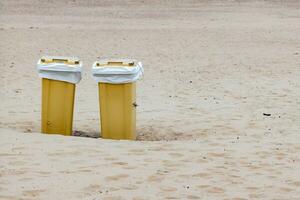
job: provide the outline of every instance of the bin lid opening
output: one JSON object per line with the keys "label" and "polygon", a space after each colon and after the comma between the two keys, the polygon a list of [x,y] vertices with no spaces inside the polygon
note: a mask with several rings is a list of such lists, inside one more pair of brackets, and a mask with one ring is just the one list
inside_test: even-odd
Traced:
{"label": "bin lid opening", "polygon": [[42,62],[40,63],[47,63],[45,64],[52,63],[61,63],[71,65],[78,65],[80,62],[80,60],[76,58],[59,57],[42,57],[40,61]]}
{"label": "bin lid opening", "polygon": [[120,59],[116,60],[101,60],[96,62],[96,66],[99,67],[104,67],[102,66],[111,67],[121,67],[119,66],[124,67],[133,66],[135,65],[135,61],[134,60],[126,59]]}

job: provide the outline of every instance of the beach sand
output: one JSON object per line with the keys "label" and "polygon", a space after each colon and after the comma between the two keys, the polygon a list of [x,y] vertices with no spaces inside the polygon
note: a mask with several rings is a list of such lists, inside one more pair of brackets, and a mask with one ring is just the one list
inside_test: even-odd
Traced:
{"label": "beach sand", "polygon": [[[299,199],[300,195],[300,42],[300,1],[294,1],[115,1],[49,1],[41,2],[37,0],[19,1],[0,0],[0,195],[0,199],[286,199]],[[138,141],[116,141],[100,139],[98,95],[97,85],[91,77],[91,63],[100,58],[134,58],[143,62],[145,73],[143,79],[137,82],[137,123]],[[77,85],[73,125],[74,135],[94,137],[90,138],[40,134],[41,90],[41,81],[37,74],[36,63],[42,55],[77,56],[82,59],[84,65],[82,81]]]}

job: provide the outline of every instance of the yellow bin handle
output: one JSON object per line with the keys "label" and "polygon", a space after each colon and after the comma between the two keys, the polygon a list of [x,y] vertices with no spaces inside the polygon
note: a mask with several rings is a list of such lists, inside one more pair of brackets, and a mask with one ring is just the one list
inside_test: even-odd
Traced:
{"label": "yellow bin handle", "polygon": [[74,65],[79,64],[79,61],[77,60],[61,59],[52,58],[48,59],[43,58],[42,57],[41,62],[46,63],[61,63]]}
{"label": "yellow bin handle", "polygon": [[134,64],[133,60],[132,62],[115,61],[108,61],[105,63],[99,63],[99,62],[95,65],[98,66],[133,66]]}

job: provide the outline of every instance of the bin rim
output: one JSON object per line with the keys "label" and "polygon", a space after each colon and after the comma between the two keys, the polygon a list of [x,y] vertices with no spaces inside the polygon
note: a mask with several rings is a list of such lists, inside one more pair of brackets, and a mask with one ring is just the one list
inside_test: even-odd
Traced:
{"label": "bin rim", "polygon": [[117,58],[118,59],[114,58],[109,58],[111,59],[101,59],[96,61],[96,67],[124,67],[129,66],[127,67],[132,67],[136,66],[137,62],[137,60],[133,59]]}
{"label": "bin rim", "polygon": [[55,56],[42,56],[38,61],[37,66],[38,70],[52,71],[65,72],[81,72],[82,65],[82,61],[77,57],[56,56]]}
{"label": "bin rim", "polygon": [[[95,81],[99,83],[106,83],[117,84],[134,82],[139,79],[143,74],[144,69],[143,71],[142,63],[132,59],[105,59],[103,60],[94,62],[93,66],[92,67],[92,75]],[[133,63],[134,64],[122,65],[124,64],[117,65],[113,64],[113,65],[105,65],[98,64],[102,62],[103,63],[110,61],[117,63],[120,61],[129,61]]]}
{"label": "bin rim", "polygon": [[[92,66],[92,71],[93,75],[109,75],[136,74],[143,70],[142,67],[141,62],[139,62],[134,59],[102,59],[94,62]],[[116,64],[108,64],[110,63],[118,63]]]}
{"label": "bin rim", "polygon": [[63,81],[76,84],[77,83],[81,80],[82,63],[77,57],[73,57],[51,56],[42,56],[44,57],[40,58],[37,64],[37,68],[38,72],[40,78],[44,78],[48,79],[55,80]]}

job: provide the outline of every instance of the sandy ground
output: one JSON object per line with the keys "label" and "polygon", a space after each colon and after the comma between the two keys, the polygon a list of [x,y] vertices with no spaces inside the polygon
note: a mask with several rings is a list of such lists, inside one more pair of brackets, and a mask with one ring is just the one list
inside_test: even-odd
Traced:
{"label": "sandy ground", "polygon": [[1,171],[0,198],[7,199],[67,199],[216,199],[299,199],[300,192],[299,167],[299,140],[275,139],[270,140],[265,138],[259,140],[235,139],[228,137],[212,140],[205,139],[194,141],[178,141],[168,142],[164,141],[144,142],[115,141],[98,139],[60,136],[47,136],[37,133],[22,133],[4,130],[0,135]]}
{"label": "sandy ground", "polygon": [[[189,199],[298,199],[300,195],[300,47],[300,1],[142,1],[138,3],[133,1],[60,1],[34,1],[0,0],[0,162],[0,199],[110,199]],[[36,62],[43,55],[79,56],[84,62],[83,80],[77,85],[74,118],[74,130],[76,135],[99,137],[99,113],[97,87],[90,74],[92,63],[98,58],[133,58],[143,61],[146,76],[138,83],[137,95],[138,101],[137,120],[138,142],[118,141],[76,137],[46,136],[38,133],[40,129],[41,86],[36,70]],[[265,112],[272,116],[263,116]]]}

